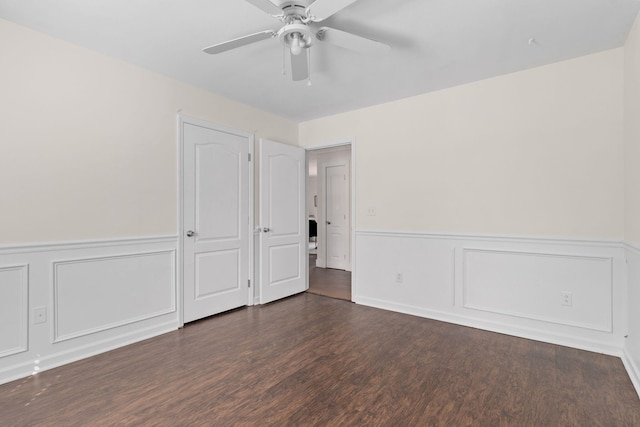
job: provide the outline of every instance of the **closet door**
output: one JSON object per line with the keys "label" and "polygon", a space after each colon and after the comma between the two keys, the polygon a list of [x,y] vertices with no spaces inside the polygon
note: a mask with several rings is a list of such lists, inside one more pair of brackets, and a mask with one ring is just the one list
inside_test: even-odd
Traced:
{"label": "closet door", "polygon": [[183,311],[185,323],[248,304],[249,240],[249,189],[250,169],[249,152],[252,139],[250,135],[237,134],[202,122],[192,123],[184,121],[183,126],[183,227],[182,233],[183,263]]}
{"label": "closet door", "polygon": [[260,140],[260,147],[260,251],[260,302],[264,304],[272,301],[305,291],[308,287],[307,278],[307,249],[306,186],[306,153],[304,149],[268,140]]}

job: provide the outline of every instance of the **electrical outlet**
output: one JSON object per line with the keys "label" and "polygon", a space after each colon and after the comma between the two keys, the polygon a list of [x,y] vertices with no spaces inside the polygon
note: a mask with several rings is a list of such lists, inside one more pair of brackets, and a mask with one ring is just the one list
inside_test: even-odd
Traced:
{"label": "electrical outlet", "polygon": [[396,276],[396,280],[395,278],[396,283],[403,283],[403,273],[397,273]]}
{"label": "electrical outlet", "polygon": [[46,321],[46,307],[37,307],[39,308],[34,308],[32,312],[33,320],[32,324],[38,324],[45,323]]}
{"label": "electrical outlet", "polygon": [[376,211],[376,207],[371,206],[367,208],[367,216],[376,216],[377,212]]}
{"label": "electrical outlet", "polygon": [[561,293],[561,304],[564,306],[572,306],[572,293],[568,291],[564,291],[562,292]]}

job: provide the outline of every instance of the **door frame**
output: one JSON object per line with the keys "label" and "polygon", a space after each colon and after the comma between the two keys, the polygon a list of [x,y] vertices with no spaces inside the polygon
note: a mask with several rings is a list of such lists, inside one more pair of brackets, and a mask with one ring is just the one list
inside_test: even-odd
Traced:
{"label": "door frame", "polygon": [[[309,151],[312,151],[338,147],[350,146],[351,150],[350,161],[350,217],[351,224],[350,237],[350,265],[352,278],[351,279],[351,301],[355,301],[356,291],[356,247],[355,243],[356,233],[356,199],[357,195],[356,190],[356,137],[342,139],[338,141],[316,144],[303,147],[307,151],[306,160],[306,172],[305,183],[308,192],[309,160]],[[309,213],[308,198],[307,198],[307,217]],[[307,283],[309,273],[307,271]]]}
{"label": "door frame", "polygon": [[240,130],[220,125],[209,121],[196,118],[178,112],[177,119],[177,135],[178,139],[177,150],[177,169],[178,173],[177,204],[177,224],[178,240],[176,270],[175,274],[177,279],[176,296],[178,315],[178,328],[184,327],[184,277],[183,273],[184,251],[184,235],[183,231],[184,225],[183,211],[184,207],[184,177],[183,158],[184,140],[183,127],[185,123],[208,128],[221,132],[237,135],[248,139],[250,160],[249,171],[249,211],[248,238],[249,242],[248,255],[248,276],[251,284],[247,289],[246,306],[254,305],[253,293],[255,288],[254,265],[254,191],[254,167],[255,163],[254,148],[254,134]]}

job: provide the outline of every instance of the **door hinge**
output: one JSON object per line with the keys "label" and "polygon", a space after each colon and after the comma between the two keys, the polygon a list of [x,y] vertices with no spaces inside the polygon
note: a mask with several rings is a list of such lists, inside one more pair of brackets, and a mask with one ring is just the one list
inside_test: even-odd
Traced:
{"label": "door hinge", "polygon": [[248,153],[248,160],[250,163],[251,159],[251,153]]}
{"label": "door hinge", "polygon": [[248,287],[250,288],[251,287],[251,283],[249,278],[248,283]]}

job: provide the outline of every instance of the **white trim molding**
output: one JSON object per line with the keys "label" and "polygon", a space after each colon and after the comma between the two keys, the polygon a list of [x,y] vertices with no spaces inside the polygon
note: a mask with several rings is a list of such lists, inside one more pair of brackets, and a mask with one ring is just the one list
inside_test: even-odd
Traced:
{"label": "white trim molding", "polygon": [[[529,252],[479,249],[467,247],[462,249],[463,265],[462,269],[463,307],[488,312],[611,333],[612,328],[613,274],[613,258],[542,252]],[[581,298],[582,317],[573,315],[577,307],[560,305],[562,289],[573,289],[578,286],[585,296]],[[473,255],[495,258],[489,265],[481,265],[475,269],[470,265]],[[548,309],[540,307],[540,299],[553,302]],[[488,283],[502,288],[496,289],[481,289],[483,284],[487,287]],[[481,302],[474,300],[474,288],[479,288],[475,294],[480,294]],[[518,263],[508,259],[512,257],[521,258]],[[593,321],[594,313],[603,315]],[[510,275],[510,280],[505,280],[505,275]]]}
{"label": "white trim molding", "polygon": [[120,247],[130,245],[135,245],[157,243],[174,243],[178,236],[176,235],[165,235],[161,236],[136,237],[126,238],[101,239],[55,242],[24,243],[11,245],[0,245],[0,256],[4,255],[26,253],[53,251],[72,250],[91,249],[113,247]]}
{"label": "white trim molding", "polygon": [[624,308],[625,312],[626,325],[625,334],[624,353],[622,360],[637,391],[640,396],[640,313],[638,309],[640,305],[640,247],[635,244],[628,242],[624,242],[626,274],[625,280],[626,284],[626,295]]}
{"label": "white trim molding", "polygon": [[[53,262],[53,296],[52,300],[53,330],[53,343],[61,342],[171,313],[176,312],[175,291],[175,276],[176,250],[145,252],[88,258],[84,258]],[[66,322],[76,326],[76,331],[64,333],[61,329],[61,314],[71,318]],[[67,295],[67,300],[74,295],[82,294],[82,299],[76,298],[62,308],[61,295]],[[61,279],[62,269],[76,277]],[[66,312],[75,307],[80,312],[71,315]],[[67,290],[63,292],[61,288],[75,286],[76,290]],[[123,313],[122,305],[128,305],[129,313]],[[102,317],[96,323],[95,316],[99,310]],[[95,325],[87,328],[88,323]],[[96,273],[100,273],[99,277],[95,277]],[[143,261],[146,265],[141,268]],[[96,286],[90,287],[93,282]],[[160,281],[165,282],[159,286]]]}
{"label": "white trim molding", "polygon": [[[358,230],[356,234],[357,269],[354,299],[357,303],[541,341],[620,356],[624,347],[626,286],[625,260],[622,242],[567,239],[427,233],[394,232]],[[562,298],[565,292],[573,296],[571,305],[563,305]]]}
{"label": "white trim molding", "polygon": [[635,363],[633,358],[626,347],[621,355],[621,359],[627,372],[634,387],[640,398],[640,370],[637,364]]}
{"label": "white trim molding", "polygon": [[640,253],[640,246],[634,246],[619,240],[602,240],[571,238],[553,237],[518,236],[508,235],[474,234],[434,232],[413,232],[397,230],[369,230],[364,229],[355,231],[360,235],[404,237],[411,238],[425,238],[451,240],[478,241],[482,241],[522,243],[557,245],[562,245],[569,246],[573,245],[614,248],[619,249],[625,244],[631,247],[635,247]]}
{"label": "white trim molding", "polygon": [[46,369],[61,365],[173,330],[178,329],[176,256],[177,250],[177,236],[152,236],[72,242],[25,244],[0,247],[0,273],[10,274],[5,277],[11,285],[12,309],[17,309],[17,321],[9,323],[7,342],[14,342],[19,335],[22,343],[11,351],[0,351],[0,384]]}
{"label": "white trim molding", "polygon": [[550,334],[535,328],[531,328],[524,326],[511,325],[500,321],[484,320],[474,316],[468,316],[442,311],[426,309],[416,306],[404,304],[396,304],[367,297],[358,299],[355,303],[381,309],[425,318],[429,319],[487,331],[568,347],[614,356],[621,357],[622,351],[619,346],[604,344],[598,340],[580,339],[568,334]]}
{"label": "white trim molding", "polygon": [[[640,247],[626,242],[562,239],[373,231],[355,231],[354,248],[353,299],[356,303],[540,341],[608,354],[621,358],[634,386],[640,395],[640,312],[635,309],[640,303]],[[8,280],[19,291],[13,300],[24,298],[11,337],[21,336],[25,344],[0,353],[0,384],[35,373],[35,368],[48,369],[174,330],[180,327],[177,261],[178,236],[154,236],[105,240],[0,246],[0,273],[19,271]],[[82,289],[82,282],[97,287],[100,281],[93,282],[102,272],[99,267],[115,260],[121,260],[138,271],[151,287],[142,289],[146,292],[162,291],[164,310],[155,310],[151,306],[140,316],[124,316],[119,319],[93,318],[95,329],[86,328],[71,334],[54,330],[54,319],[59,315],[56,301],[60,295],[60,268],[69,267],[72,275],[65,278],[75,292]],[[504,292],[514,280],[514,272],[525,271],[528,278],[537,275],[511,260],[523,258],[535,263],[541,255],[553,263],[541,265],[545,283],[554,283],[553,292],[589,280],[588,292],[579,287],[572,288],[574,308],[586,302],[586,307],[605,312],[602,308],[610,303],[610,327],[592,328],[589,322],[574,322],[571,316],[559,319],[527,313],[523,317],[492,306],[490,311],[479,310],[466,292],[471,282],[489,292]],[[480,267],[465,271],[465,253],[495,254],[500,262],[493,264],[484,259],[472,260]],[[546,310],[549,303],[558,309],[559,299],[552,298],[534,303],[531,310]],[[574,277],[573,273],[581,271],[570,264],[583,261],[587,276]],[[33,319],[33,309],[45,308],[45,319]],[[590,293],[595,289],[611,296],[599,301]],[[76,317],[80,315],[83,301],[81,297],[72,307]],[[496,268],[510,272],[502,278],[488,274]],[[154,288],[155,274],[161,278],[162,288]],[[529,291],[537,282],[521,283]]]}

